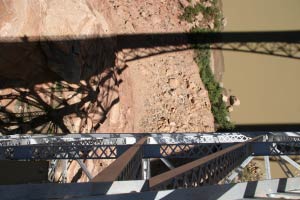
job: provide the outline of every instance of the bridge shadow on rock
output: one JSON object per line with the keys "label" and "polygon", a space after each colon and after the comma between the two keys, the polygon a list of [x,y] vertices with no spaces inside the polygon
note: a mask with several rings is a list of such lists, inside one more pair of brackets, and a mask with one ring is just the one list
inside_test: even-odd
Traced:
{"label": "bridge shadow on rock", "polygon": [[55,133],[88,132],[94,131],[104,122],[109,111],[119,100],[118,93],[118,88],[122,81],[120,76],[127,66],[127,62],[168,52],[181,51],[198,47],[268,54],[269,55],[300,59],[300,31],[283,31],[281,32],[238,32],[216,33],[169,33],[118,35],[103,37],[58,38],[60,37],[48,38],[2,38],[0,42],[0,132],[4,134],[29,133]]}
{"label": "bridge shadow on rock", "polygon": [[[24,89],[22,88],[6,89],[9,93],[4,95],[0,95],[1,108],[0,111],[1,116],[0,127],[0,131],[4,134],[19,134],[31,132],[32,133],[59,133],[82,132],[90,132],[100,126],[100,124],[104,122],[109,111],[113,106],[119,102],[115,84],[118,84],[122,81],[117,82],[107,87],[102,85],[101,81],[96,85],[96,89],[91,86],[82,84],[72,87],[68,84],[64,85],[60,82],[50,83]],[[100,92],[100,90],[105,87],[106,88],[105,92]]]}
{"label": "bridge shadow on rock", "polygon": [[[116,53],[123,51],[124,55],[123,61],[130,61],[163,53],[193,49],[197,44],[204,48],[227,50],[266,54],[276,56],[280,56],[300,59],[300,31],[283,31],[277,32],[230,32],[218,33],[214,32],[196,33],[161,33],[145,34],[115,35],[104,37],[80,37],[72,39],[60,37],[46,38],[32,38],[30,42],[27,37],[19,38],[4,38],[0,39],[0,88],[32,86],[38,83],[50,82],[63,80],[72,83],[78,83],[82,80],[86,80],[104,70],[115,66]],[[201,45],[203,44],[213,44],[211,45]]]}
{"label": "bridge shadow on rock", "polygon": [[111,39],[75,40],[41,41],[30,42],[22,37],[22,42],[8,42],[0,44],[0,63],[1,79],[0,83],[1,87],[0,96],[0,132],[4,134],[39,133],[59,133],[82,132],[91,132],[103,123],[110,109],[119,102],[118,91],[118,87],[122,80],[118,77],[127,66],[115,66],[115,58],[114,44]]}

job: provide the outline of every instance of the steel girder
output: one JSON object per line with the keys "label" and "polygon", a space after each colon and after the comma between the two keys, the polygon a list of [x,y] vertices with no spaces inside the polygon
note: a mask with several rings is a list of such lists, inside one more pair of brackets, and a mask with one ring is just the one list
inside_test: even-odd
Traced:
{"label": "steel girder", "polygon": [[[0,146],[0,160],[37,160],[60,159],[116,159],[132,146],[132,144],[106,144],[110,141],[104,142],[104,139],[92,139],[90,140],[64,141],[49,143],[45,143],[25,145],[7,145]],[[143,144],[142,147],[143,153],[142,158],[199,158],[227,148],[237,143],[178,143],[176,144]],[[293,138],[285,137],[286,138],[281,137],[279,141],[274,139],[272,142],[251,142],[250,145],[253,146],[252,156],[283,155],[300,155],[300,144],[298,141],[298,137]]]}

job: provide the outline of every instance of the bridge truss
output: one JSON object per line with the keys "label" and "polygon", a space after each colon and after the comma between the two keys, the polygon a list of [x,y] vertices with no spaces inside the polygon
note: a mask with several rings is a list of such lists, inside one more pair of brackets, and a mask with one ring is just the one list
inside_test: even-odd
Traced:
{"label": "bridge truss", "polygon": [[[300,155],[300,132],[279,133],[262,132],[258,133],[215,133],[211,134],[191,133],[161,134],[71,134],[63,136],[33,135],[23,135],[1,136],[0,141],[0,160],[49,160],[49,180],[51,181],[56,168],[57,160],[64,160],[67,166],[69,160],[76,160],[90,180],[91,184],[99,184],[108,189],[106,193],[96,195],[107,198],[104,194],[128,193],[132,191],[145,192],[145,197],[153,191],[172,192],[183,189],[191,190],[195,192],[204,192],[203,187],[216,184],[227,183],[223,186],[213,186],[221,195],[222,187],[227,187],[226,184],[231,183],[236,176],[242,173],[244,167],[256,156],[264,156],[266,167],[266,179],[272,182],[269,161],[269,156],[276,156],[300,170],[300,165],[288,156],[293,155]],[[113,163],[95,176],[90,173],[84,163],[85,159],[116,159]],[[152,159],[161,159],[167,166],[169,170],[151,177],[151,163]],[[44,184],[15,186],[15,189],[24,191],[24,188],[40,187],[43,194],[49,193],[50,188],[55,188],[58,183]],[[72,197],[77,192],[71,193],[80,183],[66,184],[66,190],[58,189],[58,195],[69,191],[68,196]],[[184,164],[174,166],[173,159],[183,161]],[[0,191],[10,192],[8,186],[1,186]],[[125,192],[115,185],[126,185]],[[95,194],[85,192],[81,198]],[[285,180],[299,181],[297,178]],[[270,182],[258,182],[263,185]],[[82,185],[82,187],[91,187],[91,185]],[[281,196],[277,190],[275,196]],[[300,183],[298,187],[293,190],[300,190]],[[124,198],[132,198],[125,194]],[[67,171],[62,171],[64,177]],[[186,190],[180,190],[183,194]],[[254,192],[252,197],[256,197]],[[285,191],[284,195],[289,195]],[[63,178],[61,182],[65,182]]]}

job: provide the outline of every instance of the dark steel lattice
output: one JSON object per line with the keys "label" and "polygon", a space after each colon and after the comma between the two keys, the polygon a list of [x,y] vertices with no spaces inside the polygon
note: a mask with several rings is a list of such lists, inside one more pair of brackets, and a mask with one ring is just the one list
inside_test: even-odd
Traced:
{"label": "dark steel lattice", "polygon": [[109,182],[119,180],[132,180],[141,179],[142,173],[141,167],[142,165],[143,152],[142,145],[146,143],[147,141],[147,137],[143,137],[145,138],[140,139],[137,143],[133,145],[123,154],[107,168],[106,168],[93,178],[92,182]]}
{"label": "dark steel lattice", "polygon": [[[25,145],[23,146],[17,146],[19,147],[12,146],[0,147],[0,159],[19,160],[37,160],[60,159],[113,159],[118,157],[122,153],[117,151],[117,145],[78,145],[74,146],[66,145],[31,145],[29,146]],[[124,147],[119,149],[125,150],[130,146],[124,145]]]}
{"label": "dark steel lattice", "polygon": [[295,141],[291,141],[289,142],[255,142],[251,144],[253,147],[253,156],[263,156],[268,155],[272,156],[283,155],[299,155],[300,153],[300,143]]}
{"label": "dark steel lattice", "polygon": [[[236,167],[252,153],[251,146],[249,142],[244,143],[240,143],[205,157],[189,163],[164,173],[153,177],[149,180],[150,188],[154,190],[174,188],[180,188],[195,187],[208,184],[218,183],[222,179],[231,171]],[[260,139],[260,137],[250,140],[250,142]]]}
{"label": "dark steel lattice", "polygon": [[188,144],[183,143],[181,144],[160,144],[148,145],[144,145],[144,157],[147,158],[163,157],[168,158],[199,158],[216,152],[224,149],[228,147],[233,145],[234,143],[202,143],[192,144],[194,143]]}

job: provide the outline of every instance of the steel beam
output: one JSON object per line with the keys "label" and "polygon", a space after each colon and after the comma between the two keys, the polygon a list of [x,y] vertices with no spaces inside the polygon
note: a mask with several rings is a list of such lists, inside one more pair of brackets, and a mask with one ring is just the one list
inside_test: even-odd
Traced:
{"label": "steel beam", "polygon": [[64,136],[42,135],[18,135],[4,136],[0,136],[0,146],[13,146],[28,145],[32,145],[41,144],[39,145],[48,144],[59,143],[72,142],[89,141],[93,141],[97,140],[99,143],[107,145],[110,144],[122,145],[125,144],[133,144],[136,142],[136,138],[140,138],[138,136],[134,137],[128,134],[127,135],[123,135],[123,137],[117,137],[117,135],[101,134],[69,134]]}
{"label": "steel beam", "polygon": [[[212,200],[219,199],[217,200],[240,199],[263,199],[261,200],[269,199],[272,197],[280,197],[282,198],[293,197],[293,199],[299,199],[299,194],[291,191],[300,189],[300,179],[298,176],[297,178],[277,179],[260,181],[239,183],[237,184],[233,184],[215,185],[184,189],[177,189],[157,191],[144,192],[127,194],[118,194],[106,196],[91,197],[84,200],[113,200],[111,199],[134,200],[145,199],[150,200],[154,199],[157,200],[161,199],[166,200],[177,200],[188,199],[192,200],[207,199]],[[80,198],[77,200],[82,200],[85,198]]]}
{"label": "steel beam", "polygon": [[[160,158],[161,161],[170,169],[174,169],[174,167],[172,163],[168,160],[165,158]],[[158,144],[156,140],[157,139],[152,138],[152,140],[154,144]],[[151,138],[148,139],[151,140]]]}
{"label": "steel beam", "polygon": [[117,159],[108,167],[106,168],[92,179],[92,182],[110,182],[118,180],[134,180],[139,179],[142,177],[141,176],[142,155],[143,155],[142,149],[142,145],[146,143],[147,141],[147,137],[143,137],[145,138],[140,139],[137,143],[133,145]]}
{"label": "steel beam", "polygon": [[246,133],[244,132],[238,133],[232,132],[234,133],[183,133],[161,134],[151,134],[150,140],[149,144],[176,144],[180,143],[184,144],[195,143],[223,143],[244,142],[252,138],[262,134],[263,133]]}
{"label": "steel beam", "polygon": [[[106,134],[99,136],[94,136],[95,134],[90,134],[87,136],[77,134],[58,137],[32,136],[3,136],[0,140],[0,160],[10,159],[15,160],[72,159],[115,159],[127,150],[136,140],[142,136],[150,136],[150,144],[143,144],[143,158],[199,158],[224,149],[235,144],[228,141],[242,140],[247,139],[246,134],[234,134],[231,136],[227,134],[216,133],[210,136],[206,134],[183,134],[185,135],[174,134],[174,136],[169,136],[172,134],[163,134],[159,136],[158,134],[138,134],[134,137],[130,137],[130,134],[126,134],[119,138],[112,138],[113,135]],[[269,137],[268,141],[264,142],[252,142],[253,150],[253,156],[282,155],[300,155],[300,137],[293,137],[274,135]],[[158,140],[158,144],[151,143],[151,138]]]}
{"label": "steel beam", "polygon": [[261,140],[262,137],[259,136],[248,141],[249,142],[240,143],[217,152],[203,158],[199,159],[166,172],[156,176],[149,179],[149,183],[150,189],[157,189],[178,188],[197,187],[206,184],[210,184],[217,183],[249,156],[252,152],[250,142]]}
{"label": "steel beam", "polygon": [[268,179],[266,180],[271,179],[271,171],[270,167],[269,156],[264,156],[265,166],[265,173],[266,177],[264,178]]}
{"label": "steel beam", "polygon": [[[283,159],[289,163],[297,169],[300,170],[300,165],[289,157],[285,155],[280,156],[281,159]],[[274,152],[275,151],[280,154],[281,154],[283,153],[279,150],[277,149],[279,148],[274,148]]]}
{"label": "steel beam", "polygon": [[48,180],[51,182],[53,182],[55,177],[54,178],[55,174],[55,173],[57,165],[58,160],[51,160],[49,161],[48,176]]}
{"label": "steel beam", "polygon": [[142,179],[144,180],[148,180],[151,176],[151,165],[150,161],[151,163],[150,159],[143,159],[142,164],[142,177],[143,175]]}
{"label": "steel beam", "polygon": [[289,133],[289,136],[285,133],[255,132],[247,132],[213,133],[174,133],[170,134],[164,133],[149,134],[145,133],[136,133],[132,134],[124,133],[112,134],[106,133],[96,134],[98,133],[84,134],[69,134],[60,136],[54,135],[37,134],[31,135],[22,135],[18,134],[14,135],[4,135],[0,136],[0,146],[5,146],[5,142],[12,142],[9,144],[19,145],[23,144],[23,145],[59,142],[66,141],[91,140],[92,139],[102,139],[110,142],[104,144],[132,144],[141,138],[146,136],[150,138],[149,144],[155,144],[152,142],[154,138],[160,144],[166,144],[189,143],[224,143],[243,142],[247,140],[260,135],[271,134],[282,137],[290,136],[296,136],[300,134],[296,132]]}
{"label": "steel beam", "polygon": [[287,194],[295,194],[291,196],[299,195],[300,185],[300,180],[299,176],[294,178],[276,179],[252,182],[247,182],[235,184],[213,185],[194,188],[176,190],[176,189],[160,191],[153,191],[147,192],[148,186],[146,181],[120,181],[101,183],[79,183],[57,184],[50,183],[36,184],[3,185],[0,186],[1,199],[5,200],[32,199],[62,199],[68,197],[68,199],[96,199],[147,199],[199,199],[199,197],[206,199],[218,199],[222,200],[231,199],[278,197],[290,196]]}
{"label": "steel beam", "polygon": [[[18,135],[0,136],[0,146],[14,146],[35,144],[56,143],[75,141],[90,140],[96,140],[101,141],[102,139],[102,144],[115,144],[119,145],[126,144],[132,144],[141,138],[147,136],[150,140],[149,144],[178,144],[205,143],[227,143],[244,142],[254,137],[261,135],[269,134],[269,138],[268,142],[273,142],[286,141],[284,142],[300,141],[300,137],[294,136],[299,134],[298,132],[286,134],[288,133],[268,133],[264,132],[260,133],[250,133],[242,132],[240,133],[212,133],[208,134],[200,133],[185,133],[163,134],[70,134],[62,136],[46,135],[36,134],[38,135]],[[153,142],[156,140],[158,142]]]}
{"label": "steel beam", "polygon": [[248,182],[234,184],[214,185],[184,189],[177,189],[158,191],[147,191],[147,185],[146,181],[118,181],[106,183],[81,183],[59,184],[33,184],[11,185],[4,185],[0,186],[1,199],[5,200],[10,199],[10,200],[27,199],[31,200],[36,199],[62,199],[67,197],[72,200],[110,200],[114,199],[131,200],[137,200],[144,199],[148,200],[169,199],[176,200],[189,199],[193,200],[204,199],[216,199],[220,200],[237,199],[258,199],[256,198],[268,199],[272,197],[293,197],[299,199],[300,182],[300,177],[295,178],[275,179],[262,181]]}
{"label": "steel beam", "polygon": [[81,143],[71,143],[67,145],[55,144],[35,145],[13,146],[4,147],[0,147],[0,160],[40,160],[61,159],[116,159],[120,155],[127,149],[131,146],[129,145],[100,145],[96,144],[96,145],[83,144]]}
{"label": "steel beam", "polygon": [[92,180],[93,178],[93,177],[87,168],[83,161],[84,160],[78,159],[77,161],[80,166],[88,178],[90,182]]}
{"label": "steel beam", "polygon": [[61,160],[62,164],[62,176],[61,183],[67,183],[67,178],[68,164],[69,160]]}
{"label": "steel beam", "polygon": [[237,143],[182,143],[178,143],[176,144],[150,144],[144,145],[144,157],[147,158],[200,158],[224,149],[233,145]]}
{"label": "steel beam", "polygon": [[272,142],[254,142],[252,143],[253,149],[253,156],[264,156],[268,155],[271,156],[290,155],[300,155],[300,142],[296,141],[276,141]]}
{"label": "steel beam", "polygon": [[0,185],[1,200],[15,200],[24,199],[28,200],[47,199],[68,199],[73,197],[78,198],[82,197],[87,198],[91,196],[111,194],[125,193],[136,192],[140,192],[148,188],[147,182],[143,180],[137,180],[135,181],[121,181],[98,183],[70,183],[62,184],[52,183],[30,184],[6,185]]}
{"label": "steel beam", "polygon": [[[84,140],[82,141],[39,144],[33,145],[7,146],[0,146],[0,160],[41,160],[64,159],[116,159],[129,148],[133,145],[102,145],[102,140]],[[143,152],[143,158],[200,158],[227,148],[237,143],[212,143],[196,144],[192,143],[190,144],[145,144],[142,146]],[[284,142],[281,141],[277,142],[250,142],[253,149],[252,156],[271,156],[294,155],[300,155],[300,143],[292,141],[290,142]]]}
{"label": "steel beam", "polygon": [[253,156],[249,156],[239,167],[234,170],[233,171],[229,177],[227,179],[226,177],[225,183],[231,183],[236,176],[240,173],[242,173],[242,171],[251,161],[254,157]]}
{"label": "steel beam", "polygon": [[286,161],[297,169],[300,170],[300,165],[289,157],[287,156],[279,156]]}

